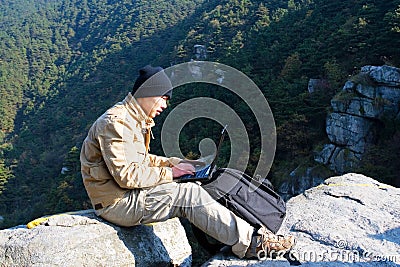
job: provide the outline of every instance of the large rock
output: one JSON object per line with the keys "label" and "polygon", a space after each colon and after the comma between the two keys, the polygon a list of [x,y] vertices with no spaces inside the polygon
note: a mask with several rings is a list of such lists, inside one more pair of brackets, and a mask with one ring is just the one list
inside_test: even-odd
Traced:
{"label": "large rock", "polygon": [[[280,231],[281,234],[292,234],[297,238],[297,244],[288,258],[292,260],[296,259],[304,266],[398,266],[400,262],[400,189],[385,185],[363,175],[351,173],[342,176],[329,178],[321,185],[308,190],[301,195],[293,198],[287,202],[287,215]],[[202,266],[250,266],[254,267],[271,266],[290,266],[289,262],[283,258],[274,260],[256,261],[240,260],[231,255],[219,254]]]}
{"label": "large rock", "polygon": [[327,120],[326,129],[329,138],[332,143],[337,145],[344,146],[353,151],[359,153],[365,153],[366,144],[370,144],[374,139],[373,132],[374,122],[371,120],[357,116],[347,114],[337,113],[331,113]]}
{"label": "large rock", "polygon": [[317,162],[325,164],[332,170],[339,174],[351,171],[357,166],[362,159],[363,154],[367,151],[370,146],[375,143],[377,133],[387,121],[400,119],[400,69],[388,66],[366,66],[361,69],[361,73],[352,80],[346,82],[341,93],[336,96],[331,102],[333,112],[328,115],[326,123],[326,132],[331,143],[324,146],[323,150],[316,154],[315,159]]}
{"label": "large rock", "polygon": [[301,194],[304,190],[304,188],[310,188],[315,186],[323,182],[330,172],[330,171],[326,169],[323,165],[319,165],[314,167],[304,167],[300,166],[291,172],[288,179],[284,182],[283,182],[279,188],[278,193],[282,196],[285,201],[294,195]]}
{"label": "large rock", "polygon": [[380,84],[384,84],[390,86],[394,86],[399,87],[400,85],[400,70],[397,68],[385,65],[383,66],[365,66],[361,68],[361,72],[366,73],[368,73],[371,78],[376,82]]}
{"label": "large rock", "polygon": [[65,214],[53,216],[44,224],[30,229],[19,227],[0,231],[0,266],[38,266],[42,267],[47,266],[139,266],[147,267],[152,266],[191,266],[191,248],[189,244],[183,227],[178,219],[173,219],[152,225],[127,228],[118,227],[110,224],[95,216],[93,212],[89,211],[76,215]]}
{"label": "large rock", "polygon": [[[400,69],[389,66],[366,66],[361,68],[361,72],[357,75],[353,77],[344,84],[342,91],[331,100],[331,104],[332,112],[327,116],[326,123],[326,132],[329,139],[329,143],[324,145],[315,152],[314,159],[317,163],[324,165],[336,174],[341,174],[353,171],[360,165],[364,155],[375,143],[379,135],[379,131],[384,128],[389,129],[400,120]],[[296,176],[302,180],[296,181],[291,174],[279,188],[279,192],[285,192],[287,198],[302,192],[310,187],[315,180],[313,175],[306,175]],[[313,92],[313,88],[318,84],[318,80],[312,79],[309,82],[309,93]],[[307,168],[312,169],[316,166],[312,165]],[[330,176],[320,176],[317,178],[325,178]]]}
{"label": "large rock", "polygon": [[317,92],[321,92],[329,89],[329,84],[327,80],[323,79],[310,79],[308,83],[308,92],[311,94]]}
{"label": "large rock", "polygon": [[330,102],[334,112],[341,113],[367,118],[380,118],[384,111],[383,105],[377,105],[376,101],[368,98],[354,97],[348,101],[342,101],[334,99]]}
{"label": "large rock", "polygon": [[[331,144],[326,144],[322,150],[314,156],[314,160],[319,163],[327,165],[333,171],[337,173],[343,173],[347,170],[352,169],[357,166],[361,159],[362,154],[351,150],[347,148],[342,147]],[[302,191],[298,193],[301,193],[305,190],[312,187],[307,187]],[[327,176],[323,177],[326,178]]]}

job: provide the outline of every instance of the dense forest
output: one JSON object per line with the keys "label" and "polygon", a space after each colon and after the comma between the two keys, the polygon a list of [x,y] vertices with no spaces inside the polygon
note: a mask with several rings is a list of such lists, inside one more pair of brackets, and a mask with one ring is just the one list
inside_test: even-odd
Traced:
{"label": "dense forest", "polygon": [[[139,68],[149,64],[166,67],[194,59],[193,47],[199,43],[207,48],[207,60],[219,62],[234,67],[249,76],[263,92],[271,107],[276,123],[278,140],[275,159],[269,178],[277,184],[298,165],[311,160],[314,148],[326,142],[325,121],[331,98],[340,91],[345,81],[365,65],[383,65],[400,66],[400,0],[387,1],[365,0],[340,1],[324,0],[223,0],[218,2],[205,0],[144,1],[112,0],[30,0],[20,1],[2,0],[0,16],[0,214],[3,218],[0,227],[9,227],[42,215],[90,207],[81,179],[79,157],[80,146],[90,126],[97,117],[116,102],[122,100],[133,84]],[[210,90],[203,84],[185,86],[174,93],[170,109],[189,98],[199,96],[212,96],[236,108],[250,135],[252,151],[247,171],[251,174],[258,160],[260,140],[258,127],[248,107],[236,97],[224,91]],[[398,154],[400,129],[398,124],[390,128],[390,133],[381,133],[385,138],[378,141],[357,171],[389,183],[400,165]],[[189,124],[181,135],[181,149],[190,157],[196,157],[198,141],[205,137],[216,136],[215,123],[205,120],[200,122],[201,126]],[[324,78],[327,82],[325,92],[310,95],[306,89],[309,78]],[[158,120],[155,136],[159,136],[163,118],[169,114],[167,110]],[[161,154],[160,143],[155,140],[152,144],[152,152]],[[228,146],[223,149],[221,165],[229,159]]]}

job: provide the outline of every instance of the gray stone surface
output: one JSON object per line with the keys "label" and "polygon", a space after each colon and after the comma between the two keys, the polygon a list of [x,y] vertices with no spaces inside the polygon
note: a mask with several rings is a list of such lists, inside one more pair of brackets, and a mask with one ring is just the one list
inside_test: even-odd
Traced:
{"label": "gray stone surface", "polygon": [[[362,154],[353,151],[348,148],[339,147],[332,144],[326,144],[322,150],[314,156],[314,160],[319,163],[324,164],[329,167],[329,169],[337,173],[342,173],[346,172],[346,170],[354,168],[358,163],[361,160]],[[302,193],[304,191],[298,193]]]}
{"label": "gray stone surface", "polygon": [[330,102],[334,112],[340,113],[344,113],[361,117],[368,118],[379,118],[383,115],[384,107],[381,105],[377,105],[375,100],[367,98],[355,97],[347,101],[342,101],[334,99]]}
{"label": "gray stone surface", "polygon": [[[355,92],[356,92],[362,96],[366,98],[373,99],[376,97],[376,93],[375,86],[361,84],[357,84],[356,88],[355,86]],[[354,90],[352,91],[353,93],[354,91]]]}
{"label": "gray stone surface", "polygon": [[400,70],[397,68],[385,65],[383,66],[365,66],[361,68],[361,72],[368,73],[371,78],[376,82],[380,84],[384,84],[390,86],[400,86]]}
{"label": "gray stone surface", "polygon": [[400,88],[398,87],[397,87],[380,86],[376,88],[377,93],[377,97],[375,100],[376,104],[383,107],[384,111],[384,115],[390,117],[395,117],[396,113],[400,112],[399,111],[400,97]]}
{"label": "gray stone surface", "polygon": [[[319,163],[326,165],[328,165],[331,161],[332,156],[336,148],[337,147],[333,144],[325,144],[322,150],[318,152],[314,155],[314,160]],[[302,193],[304,191],[303,189]]]}
{"label": "gray stone surface", "polygon": [[327,145],[315,156],[315,160],[319,163],[327,164],[329,168],[339,174],[350,171],[357,166],[370,145],[374,144],[376,137],[376,133],[383,124],[384,119],[400,119],[400,69],[388,66],[366,66],[361,69],[361,75],[367,75],[368,79],[360,80],[359,82],[351,81],[347,81],[344,86],[341,94],[332,99],[331,104],[333,112],[328,115],[326,123],[326,132],[331,143]]}
{"label": "gray stone surface", "polygon": [[0,266],[41,266],[142,266],[168,266],[173,263],[177,266],[191,266],[191,248],[189,244],[183,227],[177,218],[149,226],[140,226],[128,228],[119,227],[109,224],[95,216],[93,212],[87,211],[80,215],[58,215],[51,217],[44,225],[40,225],[30,229],[19,227],[0,231]]}
{"label": "gray stone surface", "polygon": [[304,190],[304,188],[310,188],[318,185],[323,182],[326,177],[326,172],[327,172],[326,168],[319,166],[304,168],[299,167],[291,172],[289,178],[281,185],[279,189],[279,193],[283,198],[285,200],[289,199],[291,196],[301,194]]}
{"label": "gray stone surface", "polygon": [[[292,252],[291,259],[297,258],[303,266],[372,266],[400,266],[400,189],[383,184],[360,174],[349,173],[345,175],[327,179],[324,184],[310,189],[303,194],[289,200],[287,204],[287,216],[280,230],[281,234],[293,234],[298,242]],[[231,255],[224,255],[220,254],[206,263],[202,266],[250,266],[254,267],[269,266],[289,266],[289,262],[285,259],[281,258],[274,260],[256,261],[240,260]]]}
{"label": "gray stone surface", "polygon": [[[323,145],[314,152],[314,159],[316,163],[308,166],[300,166],[304,169],[312,169],[317,166],[322,165],[336,174],[341,174],[352,171],[360,165],[364,155],[377,140],[379,131],[385,127],[390,128],[394,126],[389,123],[397,123],[400,119],[400,69],[389,66],[366,66],[361,69],[360,74],[347,81],[344,85],[341,92],[331,100],[331,104],[332,112],[326,117],[326,133],[329,139],[328,143]],[[304,173],[300,175],[296,175],[297,180],[291,175],[285,178],[285,182],[280,185],[278,191],[284,194],[286,199],[303,192],[314,184],[315,176]],[[311,93],[311,90],[318,80],[310,79],[308,88]],[[318,178],[324,179],[331,176],[318,175]]]}
{"label": "gray stone surface", "polygon": [[372,128],[375,126],[375,122],[369,119],[364,118],[357,116],[341,113],[333,113],[328,116],[326,127],[327,134],[329,139],[333,144],[337,145],[344,146],[350,150],[359,153],[364,153],[365,151],[366,145],[371,143],[374,139]]}
{"label": "gray stone surface", "polygon": [[337,147],[333,153],[328,165],[330,169],[336,173],[344,173],[348,170],[353,169],[357,166],[359,162],[361,157],[361,153],[358,153],[351,150],[347,148]]}
{"label": "gray stone surface", "polygon": [[356,87],[356,84],[354,82],[350,81],[346,81],[344,87],[343,85],[342,91],[349,92],[353,92],[355,87]]}
{"label": "gray stone surface", "polygon": [[328,81],[323,79],[310,79],[308,83],[308,91],[310,94],[320,91],[328,90],[326,89],[330,87],[329,86]]}

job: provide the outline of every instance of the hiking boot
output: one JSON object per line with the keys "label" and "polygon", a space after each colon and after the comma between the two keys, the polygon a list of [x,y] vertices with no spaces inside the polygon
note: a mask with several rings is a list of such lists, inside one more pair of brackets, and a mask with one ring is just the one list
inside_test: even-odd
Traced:
{"label": "hiking boot", "polygon": [[251,243],[246,253],[245,258],[253,258],[257,257],[259,259],[265,259],[274,255],[279,254],[283,254],[288,251],[294,246],[295,242],[294,236],[289,236],[285,237],[281,235],[276,235],[267,229],[263,227],[252,237]]}

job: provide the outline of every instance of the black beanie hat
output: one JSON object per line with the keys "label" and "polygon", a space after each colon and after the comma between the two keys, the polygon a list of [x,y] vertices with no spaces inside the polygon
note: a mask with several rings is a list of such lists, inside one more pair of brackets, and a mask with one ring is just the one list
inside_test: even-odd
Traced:
{"label": "black beanie hat", "polygon": [[172,91],[173,87],[170,80],[164,71],[162,67],[153,67],[148,65],[139,70],[139,76],[136,80],[131,93],[136,98],[158,96],[168,96],[170,100],[172,96]]}

